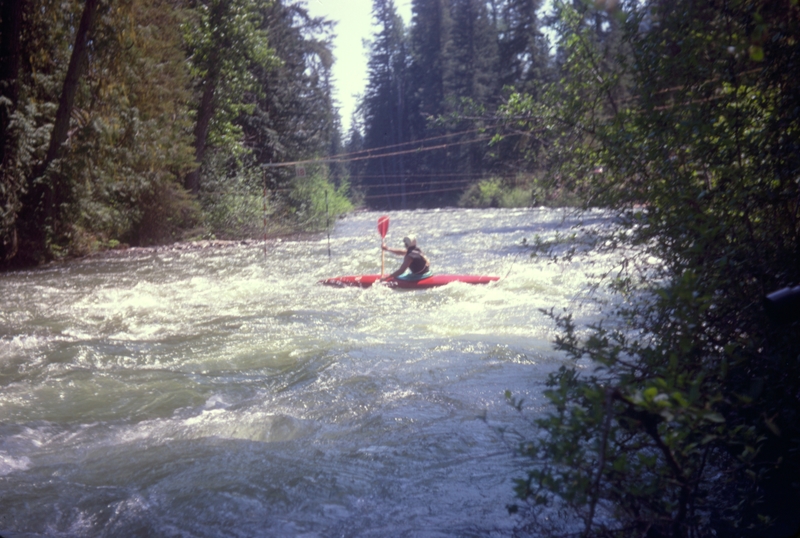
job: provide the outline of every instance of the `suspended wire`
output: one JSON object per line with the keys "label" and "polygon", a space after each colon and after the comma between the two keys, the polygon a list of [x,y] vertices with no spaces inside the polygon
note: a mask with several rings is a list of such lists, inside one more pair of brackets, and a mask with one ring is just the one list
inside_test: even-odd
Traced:
{"label": "suspended wire", "polygon": [[362,197],[366,199],[379,198],[393,198],[405,196],[411,196],[425,194],[448,192],[460,192],[464,190],[461,188],[448,188],[446,189],[436,189],[416,191],[406,192],[399,192],[382,194],[368,195]]}
{"label": "suspended wire", "polygon": [[[461,184],[470,183],[475,179],[481,179],[485,176],[476,174],[463,179],[459,179],[444,181],[427,181],[384,183],[383,182],[366,185],[361,185],[361,186],[373,188],[393,187],[435,185]],[[397,175],[393,176],[359,176],[359,180],[365,177],[378,178],[387,177],[400,178],[405,176]]]}
{"label": "suspended wire", "polygon": [[[421,187],[425,186],[462,185],[459,187],[448,189],[443,189],[450,191],[463,190],[464,185],[472,183],[474,178],[467,178],[465,179],[451,180],[447,181],[407,182],[379,183],[368,185],[361,185],[359,186],[373,189],[395,187]],[[281,187],[271,192],[287,192],[292,190],[292,187]],[[440,192],[443,190],[427,190],[425,191],[420,191],[417,193]],[[374,195],[378,197],[383,195]],[[392,176],[395,177],[403,177],[401,176]],[[367,198],[375,196],[371,195]]]}
{"label": "suspended wire", "polygon": [[[340,164],[433,151],[491,140],[495,135],[488,135],[431,146],[420,146],[418,145],[437,140],[448,139],[480,132],[485,132],[485,128],[477,128],[463,131],[430,137],[422,139],[342,154],[322,159],[311,159],[280,163],[261,164],[262,168],[281,168],[328,163]],[[426,172],[416,174],[390,174],[357,176],[361,179],[376,179],[420,177],[425,178],[449,178],[456,177],[460,179],[415,182],[383,183],[364,187],[378,188],[401,187],[405,188],[412,187],[417,188],[427,186],[459,185],[454,187],[407,191],[403,192],[364,195],[363,199],[390,198],[452,192],[461,192],[475,179],[483,177],[483,174],[443,173],[426,174]],[[289,192],[294,190],[290,187],[281,187],[273,190],[273,194]],[[391,149],[407,147],[412,145],[419,147],[386,152]],[[510,136],[521,135],[526,133],[514,133]]]}
{"label": "suspended wire", "polygon": [[462,145],[489,140],[494,136],[489,136],[479,137],[471,140],[449,143],[436,146],[424,147],[387,153],[376,155],[368,155],[361,157],[355,157],[342,160],[336,159],[331,160],[330,162],[338,163],[351,162],[376,158],[383,158],[409,154],[414,153],[418,153]]}
{"label": "suspended wire", "polygon": [[[427,185],[437,186],[451,184],[467,184],[471,182],[471,180],[466,179],[464,180],[457,180],[446,182],[426,182],[404,183],[383,183],[366,186],[375,189],[375,188],[394,187],[423,187]],[[271,191],[274,193],[283,193],[292,191],[293,187],[282,187]],[[446,190],[463,190],[463,187],[454,187]],[[433,191],[419,191],[422,192],[435,192]],[[231,193],[236,193],[236,191],[228,191]]]}
{"label": "suspended wire", "polygon": [[459,173],[456,172],[452,173],[445,173],[441,174],[431,173],[420,173],[398,174],[360,175],[357,176],[362,179],[365,178],[415,178],[419,177],[426,178],[448,178],[453,177],[476,178],[484,177],[485,174],[481,173]]}
{"label": "suspended wire", "polygon": [[337,155],[337,157],[345,157],[358,156],[361,154],[368,153],[372,151],[378,151],[415,144],[423,142],[427,142],[441,139],[465,135],[486,130],[486,127],[472,129],[434,136],[406,142],[402,142],[395,144],[374,148],[361,150],[349,153],[341,154]]}
{"label": "suspended wire", "polygon": [[401,187],[433,185],[461,184],[470,183],[472,179],[462,179],[462,180],[419,182],[406,182],[384,183],[379,183],[365,186],[373,188],[394,187]]}
{"label": "suspended wire", "polygon": [[404,155],[415,153],[419,153],[479,142],[491,139],[493,136],[486,136],[464,141],[462,141],[426,147],[422,147],[387,153],[372,154],[371,152],[377,150],[369,150],[366,155],[358,157],[352,157],[344,159],[340,158],[333,158],[303,161],[299,161],[291,163],[278,163],[270,165],[261,165],[266,167],[295,166],[305,164],[334,163],[334,164],[345,163]]}
{"label": "suspended wire", "polygon": [[390,157],[414,153],[419,153],[490,140],[495,135],[487,135],[475,138],[426,147],[418,147],[410,149],[386,153],[382,152],[388,149],[416,144],[478,132],[486,130],[483,128],[479,128],[422,139],[358,151],[321,159],[314,159],[302,160],[280,163],[266,163],[261,165],[262,168],[278,168],[305,165],[329,163],[339,164],[379,158]]}

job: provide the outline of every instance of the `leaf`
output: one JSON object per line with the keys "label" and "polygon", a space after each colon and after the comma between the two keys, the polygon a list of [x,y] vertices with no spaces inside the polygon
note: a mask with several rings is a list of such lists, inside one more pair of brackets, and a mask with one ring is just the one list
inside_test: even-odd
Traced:
{"label": "leaf", "polygon": [[701,439],[701,444],[704,445],[716,440],[718,437],[714,435],[708,434],[709,435],[704,436],[702,440]]}
{"label": "leaf", "polygon": [[749,53],[751,60],[755,61],[760,62],[764,60],[764,52],[763,47],[756,45],[751,45],[749,48]]}
{"label": "leaf", "polygon": [[689,407],[689,402],[686,398],[683,393],[676,391],[671,394],[671,395],[674,401],[675,401],[682,407]]}
{"label": "leaf", "polygon": [[765,417],[765,422],[766,426],[770,429],[771,432],[777,436],[781,436],[781,434],[780,430],[773,420],[767,417]]}

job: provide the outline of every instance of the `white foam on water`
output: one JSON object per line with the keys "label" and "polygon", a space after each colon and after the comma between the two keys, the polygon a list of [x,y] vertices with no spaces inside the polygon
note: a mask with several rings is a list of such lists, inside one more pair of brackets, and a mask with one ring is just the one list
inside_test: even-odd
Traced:
{"label": "white foam on water", "polygon": [[[262,246],[158,252],[86,260],[47,271],[4,275],[0,279],[3,318],[9,328],[0,337],[0,474],[6,481],[0,499],[10,515],[1,524],[23,535],[101,536],[132,528],[144,535],[207,536],[287,536],[374,535],[453,536],[512,533],[522,520],[509,516],[504,506],[514,501],[513,479],[523,477],[528,464],[516,458],[500,429],[530,432],[529,422],[505,401],[505,389],[522,398],[533,413],[545,410],[544,379],[567,359],[553,353],[554,322],[539,310],[570,311],[580,320],[595,320],[606,297],[592,290],[586,273],[606,273],[615,259],[590,252],[556,262],[529,256],[535,236],[566,251],[576,216],[566,211],[538,208],[525,210],[449,210],[392,212],[387,244],[398,247],[404,234],[415,232],[436,273],[500,275],[500,281],[479,287],[458,283],[430,290],[340,289],[318,285],[320,279],[338,275],[379,273],[381,254],[375,212],[356,213],[336,222],[328,259],[326,238],[268,242],[266,258]],[[608,226],[603,213],[591,212],[592,226]],[[385,255],[387,273],[399,265],[400,257]]]}
{"label": "white foam on water", "polygon": [[31,463],[30,459],[24,456],[18,457],[13,457],[0,451],[0,476],[4,476],[16,471],[23,471],[28,469],[31,467]]}

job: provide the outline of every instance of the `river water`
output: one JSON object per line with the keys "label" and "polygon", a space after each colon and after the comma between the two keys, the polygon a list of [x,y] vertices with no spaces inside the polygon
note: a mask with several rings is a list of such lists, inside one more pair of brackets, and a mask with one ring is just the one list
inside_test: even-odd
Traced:
{"label": "river water", "polygon": [[[522,477],[529,462],[514,456],[515,431],[534,436],[530,420],[547,408],[543,395],[545,376],[567,360],[553,352],[554,324],[539,309],[570,308],[581,323],[592,320],[597,308],[585,298],[593,282],[585,276],[588,265],[606,263],[592,252],[560,263],[532,257],[522,240],[563,238],[580,218],[596,227],[607,223],[600,213],[577,216],[561,210],[534,208],[517,210],[451,210],[392,212],[387,241],[399,249],[402,236],[414,232],[437,273],[498,275],[502,280],[486,286],[453,285],[422,291],[328,288],[316,282],[331,276],[380,272],[378,213],[357,213],[335,222],[328,249],[327,236],[267,243],[223,248],[146,250],[112,254],[0,277],[0,535],[6,538],[42,536],[250,537],[255,536],[418,536],[422,537],[535,535],[522,515],[509,515],[505,505],[515,502],[512,479]],[[504,399],[505,390],[525,399],[525,415],[516,412]],[[387,254],[387,272],[399,266],[400,258]]]}

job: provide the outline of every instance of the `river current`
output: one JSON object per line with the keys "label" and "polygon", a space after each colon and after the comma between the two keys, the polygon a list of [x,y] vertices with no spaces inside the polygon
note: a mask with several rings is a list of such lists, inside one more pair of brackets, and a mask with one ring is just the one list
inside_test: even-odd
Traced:
{"label": "river current", "polygon": [[[431,290],[341,289],[318,285],[323,277],[380,272],[379,212],[358,212],[337,221],[327,236],[207,249],[155,249],[116,253],[0,276],[0,536],[7,538],[48,536],[93,537],[413,536],[428,537],[536,535],[522,514],[509,515],[506,505],[514,503],[513,479],[524,477],[530,462],[515,455],[516,433],[536,435],[530,421],[547,408],[542,392],[547,375],[568,360],[553,352],[554,324],[540,309],[570,309],[581,324],[593,320],[597,308],[586,298],[593,283],[585,274],[607,262],[592,252],[560,263],[532,257],[524,242],[566,237],[581,219],[597,227],[606,224],[602,214],[575,215],[562,210],[535,208],[514,210],[391,211],[387,243],[399,249],[403,235],[414,233],[437,273],[497,275],[502,279],[489,285],[452,284]],[[523,415],[506,403],[505,390],[525,400]],[[387,273],[398,266],[401,258],[386,254]]]}

